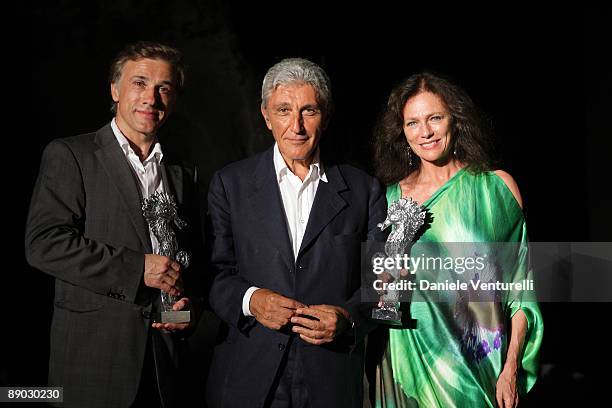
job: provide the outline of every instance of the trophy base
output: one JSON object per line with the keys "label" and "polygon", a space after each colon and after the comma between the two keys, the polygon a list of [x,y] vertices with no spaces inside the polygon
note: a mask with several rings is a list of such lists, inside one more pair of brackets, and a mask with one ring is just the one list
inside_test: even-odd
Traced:
{"label": "trophy base", "polygon": [[190,311],[165,311],[160,313],[160,323],[190,323]]}
{"label": "trophy base", "polygon": [[401,318],[402,314],[400,311],[396,310],[388,309],[376,308],[372,310],[372,316],[371,314],[372,319],[378,320],[381,323],[398,326],[402,326]]}

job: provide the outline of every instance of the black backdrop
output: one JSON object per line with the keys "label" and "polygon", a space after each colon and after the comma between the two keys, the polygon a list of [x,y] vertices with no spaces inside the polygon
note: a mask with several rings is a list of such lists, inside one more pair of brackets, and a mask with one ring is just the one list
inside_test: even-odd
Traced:
{"label": "black backdrop", "polygon": [[[331,77],[337,109],[325,138],[330,148],[362,167],[369,168],[369,146],[372,126],[392,86],[417,70],[430,69],[450,76],[460,83],[493,120],[501,165],[515,177],[523,194],[532,241],[612,241],[609,157],[612,151],[609,121],[610,63],[605,61],[610,50],[609,12],[603,10],[514,8],[474,9],[386,5],[381,2],[361,6],[306,3],[294,5],[207,1],[174,2],[129,0],[125,1],[52,1],[26,9],[25,55],[7,61],[31,68],[29,81],[19,77],[17,105],[20,114],[9,117],[23,131],[7,133],[21,166],[9,173],[11,203],[16,205],[10,216],[10,251],[18,260],[11,264],[3,313],[10,318],[2,335],[10,344],[3,350],[0,383],[14,385],[41,385],[45,383],[52,298],[52,279],[27,267],[23,254],[23,227],[42,149],[52,139],[95,130],[111,119],[107,69],[110,59],[126,42],[152,38],[174,44],[184,51],[189,66],[186,89],[181,96],[179,111],[165,128],[164,147],[182,152],[201,169],[203,196],[213,170],[263,149],[273,142],[259,115],[259,87],[266,69],[281,58],[295,56],[310,58],[324,67]],[[611,304],[543,304],[546,332],[542,356],[544,370],[529,402],[534,406],[547,402],[579,402],[600,400],[605,393],[603,373],[609,371],[610,354],[603,330],[610,318]],[[192,341],[198,353],[192,368],[196,385],[205,374],[207,353],[216,324],[210,315]],[[18,326],[10,320],[21,315]]]}

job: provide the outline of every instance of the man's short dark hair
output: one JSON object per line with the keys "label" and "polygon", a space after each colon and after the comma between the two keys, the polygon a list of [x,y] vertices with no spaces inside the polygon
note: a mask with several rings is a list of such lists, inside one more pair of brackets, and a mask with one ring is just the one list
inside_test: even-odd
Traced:
{"label": "man's short dark hair", "polygon": [[[120,51],[116,58],[112,62],[110,68],[109,79],[110,83],[118,83],[121,78],[124,65],[128,61],[137,61],[143,59],[156,59],[168,62],[172,67],[177,88],[179,91],[184,83],[184,67],[182,54],[178,49],[158,42],[148,41],[139,41],[128,45]],[[111,111],[116,114],[116,103],[112,103]]]}

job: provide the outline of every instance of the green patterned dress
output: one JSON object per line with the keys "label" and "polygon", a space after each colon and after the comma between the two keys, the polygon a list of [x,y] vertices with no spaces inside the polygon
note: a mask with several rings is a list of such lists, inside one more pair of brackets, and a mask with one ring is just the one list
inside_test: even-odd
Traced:
{"label": "green patterned dress", "polygon": [[[512,316],[521,308],[525,314],[528,322],[517,386],[520,394],[526,393],[536,382],[539,351],[543,334],[543,322],[537,303],[514,294],[500,297],[494,302],[466,303],[458,314],[457,303],[428,301],[428,290],[413,294],[424,300],[410,302],[410,317],[416,320],[416,328],[389,328],[387,345],[381,361],[377,368],[376,389],[376,406],[384,408],[407,407],[496,407],[495,386],[504,364],[509,338],[508,325]],[[522,210],[502,179],[493,172],[475,174],[463,168],[424,203],[430,221],[416,243],[431,243],[474,242],[479,243],[514,242],[519,249],[512,257],[500,263],[504,281],[517,281],[531,277],[528,262],[526,228]],[[396,184],[387,188],[387,203],[392,203],[401,197],[400,186]]]}

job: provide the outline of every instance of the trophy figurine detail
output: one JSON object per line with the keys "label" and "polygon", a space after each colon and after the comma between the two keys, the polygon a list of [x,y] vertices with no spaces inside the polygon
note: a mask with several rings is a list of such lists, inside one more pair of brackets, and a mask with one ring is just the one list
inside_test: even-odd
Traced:
{"label": "trophy figurine detail", "polygon": [[[425,221],[426,212],[422,206],[410,198],[401,198],[389,205],[387,216],[384,222],[377,225],[382,231],[393,225],[393,230],[389,235],[385,244],[385,256],[389,258],[394,258],[398,255],[403,256],[406,252],[407,247],[414,238],[417,232]],[[394,325],[401,325],[400,296],[400,290],[386,290],[381,296],[378,306],[372,310],[372,318]],[[399,281],[400,273],[398,268],[394,268],[386,271],[395,281]]]}
{"label": "trophy figurine detail", "polygon": [[[183,268],[188,268],[190,261],[190,257],[188,253],[178,249],[178,243],[173,225],[180,230],[186,227],[187,223],[179,217],[177,211],[177,206],[172,196],[165,193],[156,192],[143,201],[142,209],[144,217],[148,224],[151,231],[159,243],[159,249],[158,254],[173,259],[180,264]],[[186,310],[177,311],[173,310],[173,305],[180,299],[164,291],[161,291],[161,298],[160,323],[188,323],[190,320],[190,311]]]}

